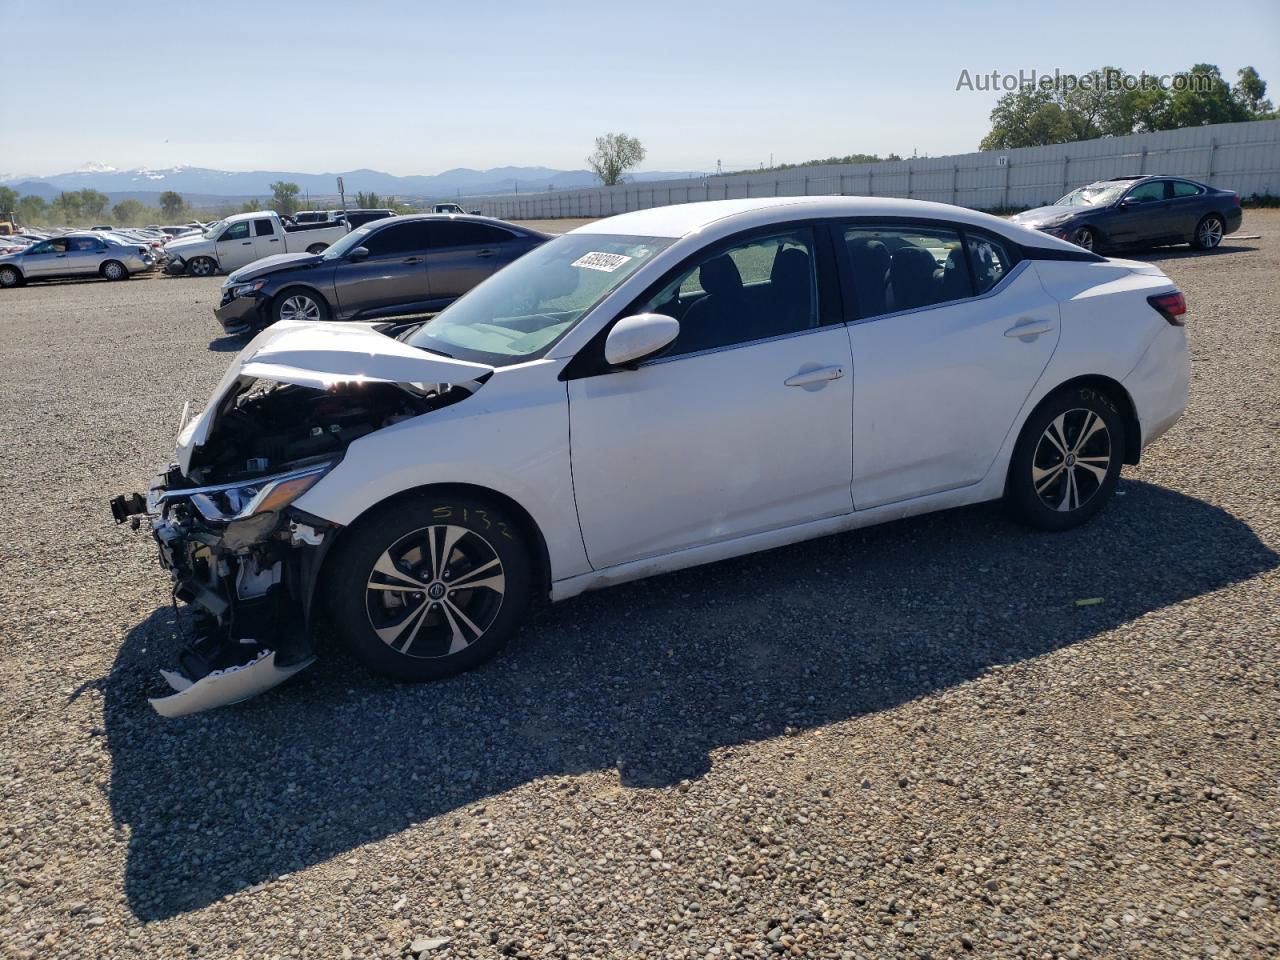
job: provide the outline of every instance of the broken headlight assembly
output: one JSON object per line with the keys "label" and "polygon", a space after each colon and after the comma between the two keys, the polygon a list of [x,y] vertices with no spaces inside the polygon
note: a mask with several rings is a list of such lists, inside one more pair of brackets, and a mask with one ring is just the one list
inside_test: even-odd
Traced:
{"label": "broken headlight assembly", "polygon": [[158,506],[169,500],[188,499],[204,519],[213,522],[237,523],[269,514],[275,514],[301,496],[325,475],[337,461],[333,460],[312,465],[285,473],[242,481],[188,489],[176,488],[159,493],[156,498]]}

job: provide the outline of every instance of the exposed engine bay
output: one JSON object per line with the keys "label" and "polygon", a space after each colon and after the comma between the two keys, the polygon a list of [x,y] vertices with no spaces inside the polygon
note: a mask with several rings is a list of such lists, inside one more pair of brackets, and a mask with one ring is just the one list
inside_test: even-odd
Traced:
{"label": "exposed engine bay", "polygon": [[206,438],[190,454],[186,472],[176,463],[154,480],[148,494],[116,497],[110,504],[117,523],[131,520],[136,529],[144,513],[159,548],[161,564],[173,576],[173,598],[195,608],[194,630],[174,669],[160,672],[175,693],[149,701],[162,716],[177,716],[237,702],[277,685],[315,661],[311,636],[316,586],[322,563],[340,528],[292,508],[291,503],[329,472],[361,437],[468,397],[477,385],[411,384],[371,380],[337,382],[325,388],[241,376],[219,397]]}

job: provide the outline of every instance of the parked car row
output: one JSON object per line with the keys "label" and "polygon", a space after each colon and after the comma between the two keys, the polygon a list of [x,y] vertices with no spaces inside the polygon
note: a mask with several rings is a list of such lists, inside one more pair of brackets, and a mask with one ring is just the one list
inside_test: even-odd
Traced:
{"label": "parked car row", "polygon": [[[1105,258],[1043,231],[949,205],[905,200],[811,196],[691,203],[619,215],[553,238],[481,217],[429,214],[368,223],[320,255],[278,256],[250,264],[227,279],[217,314],[229,330],[272,324],[241,351],[201,412],[182,425],[173,459],[145,492],[112,500],[117,521],[146,516],[176,597],[196,607],[199,637],[163,675],[174,692],[151,703],[172,717],[247,698],[278,684],[316,660],[312,631],[324,620],[367,666],[407,681],[444,677],[490,659],[516,631],[531,603],[921,513],[1000,498],[1031,527],[1065,531],[1093,517],[1113,496],[1123,463],[1134,463],[1183,413],[1189,378],[1184,297],[1155,265]],[[331,322],[435,304],[471,287],[436,316],[391,322]]]}

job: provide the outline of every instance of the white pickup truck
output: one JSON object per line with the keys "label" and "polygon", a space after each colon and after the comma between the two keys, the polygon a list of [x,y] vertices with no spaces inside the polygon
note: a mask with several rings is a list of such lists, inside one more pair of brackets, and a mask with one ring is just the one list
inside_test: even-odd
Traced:
{"label": "white pickup truck", "polygon": [[318,254],[349,231],[346,223],[325,223],[286,225],[274,211],[264,211],[234,215],[210,225],[202,234],[169,241],[163,248],[167,258],[166,271],[175,274],[187,273],[194,276],[209,276],[219,271],[230,273],[260,258],[278,254],[306,252]]}

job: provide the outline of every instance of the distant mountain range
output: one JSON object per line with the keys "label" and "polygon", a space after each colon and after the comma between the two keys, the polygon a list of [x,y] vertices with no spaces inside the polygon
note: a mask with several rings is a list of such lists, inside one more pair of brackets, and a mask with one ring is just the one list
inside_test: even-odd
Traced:
{"label": "distant mountain range", "polygon": [[[502,167],[485,170],[458,168],[434,175],[399,176],[368,169],[316,174],[282,171],[253,171],[241,172],[182,166],[159,169],[118,170],[100,163],[90,163],[75,171],[48,176],[0,176],[0,183],[24,194],[36,194],[51,200],[60,192],[93,188],[109,195],[114,202],[129,197],[145,200],[169,189],[188,196],[188,201],[211,198],[242,199],[271,196],[270,183],[282,180],[298,184],[304,194],[320,197],[337,196],[336,177],[343,177],[347,197],[366,191],[398,198],[434,198],[578,188],[599,183],[590,170],[559,170],[543,167]],[[628,179],[638,182],[703,175],[697,172],[652,171],[628,175]]]}

